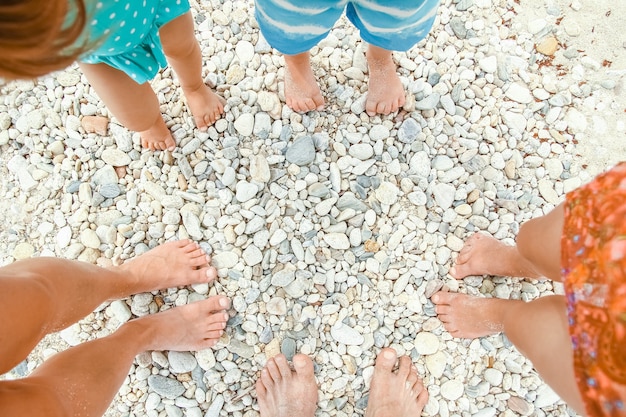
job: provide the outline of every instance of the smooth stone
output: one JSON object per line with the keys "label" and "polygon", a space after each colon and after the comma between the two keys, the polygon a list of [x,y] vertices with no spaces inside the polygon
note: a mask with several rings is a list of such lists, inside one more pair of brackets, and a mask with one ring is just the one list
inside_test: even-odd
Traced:
{"label": "smooth stone", "polygon": [[198,365],[196,358],[190,352],[168,351],[168,357],[170,368],[174,373],[180,374],[190,372]]}
{"label": "smooth stone", "polygon": [[314,161],[316,153],[314,144],[311,136],[304,136],[295,140],[286,150],[285,157],[288,162],[301,166],[308,165]]}
{"label": "smooth stone", "polygon": [[454,401],[460,398],[463,394],[464,390],[464,386],[463,382],[455,379],[446,381],[442,384],[440,390],[441,396],[450,401]]}
{"label": "smooth stone", "polygon": [[424,355],[429,355],[433,354],[438,351],[439,347],[439,338],[432,333],[428,332],[421,332],[416,335],[414,342],[415,348],[419,354]]}
{"label": "smooth stone", "polygon": [[383,204],[392,205],[398,201],[398,197],[400,192],[397,186],[389,182],[382,182],[380,186],[376,189],[375,194],[377,200]]}
{"label": "smooth stone", "polygon": [[356,330],[340,322],[336,325],[331,328],[331,335],[334,340],[345,345],[352,346],[356,346],[361,345],[364,341],[364,337]]}
{"label": "smooth stone", "polygon": [[331,248],[339,250],[346,250],[350,248],[350,242],[348,236],[342,233],[327,233],[323,235],[323,239]]}
{"label": "smooth stone", "polygon": [[518,83],[512,83],[506,91],[505,94],[506,97],[512,100],[522,104],[530,104],[533,100],[532,94],[528,88]]}
{"label": "smooth stone", "polygon": [[118,149],[105,149],[102,153],[101,158],[104,162],[114,167],[126,166],[130,164],[131,160],[130,156],[126,153]]}
{"label": "smooth stone", "polygon": [[173,400],[180,396],[185,392],[185,388],[182,383],[174,379],[165,377],[160,375],[150,375],[148,378],[148,384],[151,389],[158,394],[163,397]]}

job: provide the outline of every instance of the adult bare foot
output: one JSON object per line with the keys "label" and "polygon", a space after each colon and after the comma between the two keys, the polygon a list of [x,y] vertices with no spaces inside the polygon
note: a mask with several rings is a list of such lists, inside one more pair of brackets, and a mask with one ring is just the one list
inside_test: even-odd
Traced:
{"label": "adult bare foot", "polygon": [[217,275],[216,269],[209,265],[210,258],[196,242],[186,239],[182,240],[167,242],[133,259],[126,262],[117,268],[128,276],[128,288],[125,289],[126,295],[192,284],[207,283],[213,281]]}
{"label": "adult bare foot", "polygon": [[216,122],[224,112],[224,108],[225,100],[216,94],[206,85],[204,83],[196,89],[188,89],[182,88],[197,127],[200,131],[206,131],[208,127]]}
{"label": "adult bare foot", "polygon": [[374,373],[371,381],[369,398],[365,416],[370,417],[407,417],[420,416],[424,407],[428,400],[428,393],[417,374],[416,370],[409,357],[405,356],[400,358],[398,370],[394,373],[393,369],[397,360],[397,354],[395,350],[390,348],[385,348],[377,356]]}
{"label": "adult bare foot", "polygon": [[436,311],[446,330],[453,336],[459,338],[477,338],[502,332],[504,328],[504,318],[507,312],[523,301],[515,300],[475,297],[464,294],[439,291],[430,298],[436,306]]}
{"label": "adult bare foot", "polygon": [[475,233],[466,241],[464,246],[456,259],[456,264],[450,270],[450,274],[457,279],[462,279],[468,276],[479,275],[511,276],[533,278],[538,278],[542,276],[536,273],[531,263],[524,258],[518,251],[516,246],[508,245],[484,233]]}
{"label": "adult bare foot", "polygon": [[310,63],[310,55],[308,51],[297,55],[284,55],[286,65],[285,78],[285,92],[286,104],[292,109],[297,112],[305,112],[323,109],[325,103],[321,91],[313,73]]}
{"label": "adult bare foot", "polygon": [[256,390],[261,417],[313,417],[317,408],[318,394],[312,361],[308,356],[300,354],[295,355],[293,359],[294,371],[289,365],[285,356],[280,354],[273,358],[269,359],[256,384]]}
{"label": "adult bare foot", "polygon": [[391,51],[386,50],[370,45],[367,52],[367,59],[369,72],[368,93],[366,101],[366,111],[368,115],[373,116],[377,114],[387,115],[397,111],[404,105],[406,100],[405,91],[399,78],[396,72],[396,66],[393,60]]}
{"label": "adult bare foot", "polygon": [[152,150],[174,150],[176,146],[175,142],[160,113],[158,117],[149,129],[137,132],[140,134],[142,147]]}
{"label": "adult bare foot", "polygon": [[225,311],[230,305],[229,299],[222,296],[215,296],[208,299],[178,307],[155,314],[144,316],[124,324],[135,334],[139,335],[142,350],[159,350],[192,351],[205,349],[215,345],[223,333],[229,316]]}

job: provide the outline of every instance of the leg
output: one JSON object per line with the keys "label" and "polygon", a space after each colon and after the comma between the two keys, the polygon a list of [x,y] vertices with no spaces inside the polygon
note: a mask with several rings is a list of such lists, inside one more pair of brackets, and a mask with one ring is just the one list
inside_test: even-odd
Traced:
{"label": "leg", "polygon": [[310,54],[308,51],[303,53],[295,55],[284,55],[286,65],[285,80],[285,96],[287,105],[295,111],[300,112],[305,112],[323,109],[325,102],[312,70],[310,62]]}
{"label": "leg", "polygon": [[398,370],[394,373],[393,369],[397,361],[397,355],[394,349],[384,348],[377,357],[375,368],[370,387],[370,395],[366,412],[366,417],[407,417],[420,416],[429,396],[417,374],[415,367],[408,356],[400,357]]}
{"label": "leg", "polygon": [[[54,258],[37,258],[16,262],[0,269],[0,294],[12,294],[0,304],[0,373],[6,372],[26,357],[44,335],[60,330],[82,318],[106,300],[126,297],[131,294],[196,283],[209,282],[216,277],[216,270],[208,265],[208,257],[197,244],[188,240],[165,243],[121,266],[109,269],[101,268],[91,264]],[[36,308],[27,308],[23,306],[36,306]]]}
{"label": "leg", "polygon": [[523,224],[518,235],[516,246],[510,246],[500,242],[490,236],[479,233],[472,235],[462,249],[456,261],[456,265],[449,271],[452,276],[459,279],[472,275],[482,275],[515,276],[533,278],[545,277],[561,282],[560,267],[560,241],[563,225],[563,206],[562,204],[546,215],[529,221]]}
{"label": "leg", "polygon": [[573,352],[569,335],[566,311],[566,302],[564,296],[547,296],[527,303],[521,301],[471,297],[463,294],[443,292],[439,292],[432,296],[439,317],[447,331],[454,337],[465,338],[474,338],[503,332],[522,354],[529,358],[544,380],[571,406],[580,413],[584,412],[583,402],[577,387],[573,365]]}
{"label": "leg", "polygon": [[293,416],[314,417],[317,406],[318,397],[317,388],[312,361],[308,356],[300,354],[294,356],[293,361],[294,371],[289,365],[284,355],[280,354],[274,358],[269,359],[256,384],[256,389],[261,417],[289,417]]}
{"label": "leg", "polygon": [[104,413],[123,382],[136,355],[147,350],[198,350],[212,347],[224,332],[228,315],[224,310],[229,304],[228,298],[217,296],[206,300],[140,318],[126,323],[112,335],[71,348],[52,357],[25,379],[13,381],[0,381],[0,415],[47,415],[100,416]]}
{"label": "leg", "polygon": [[138,84],[123,72],[104,64],[94,64],[78,63],[81,69],[99,96],[114,115],[127,128],[140,134],[143,147],[155,150],[174,150],[175,142],[161,115],[158,99],[149,83]]}
{"label": "leg", "polygon": [[164,52],[180,80],[181,85],[197,127],[202,131],[206,131],[209,125],[213,124],[224,112],[224,100],[215,94],[204,82],[202,78],[202,56],[198,42],[195,37],[193,19],[190,11],[166,24],[159,30]]}
{"label": "leg", "polygon": [[392,57],[392,52],[370,44],[367,51],[367,59],[369,71],[368,94],[366,102],[366,110],[369,115],[382,114],[386,115],[398,111],[405,103],[406,99],[404,89],[396,72],[396,66]]}

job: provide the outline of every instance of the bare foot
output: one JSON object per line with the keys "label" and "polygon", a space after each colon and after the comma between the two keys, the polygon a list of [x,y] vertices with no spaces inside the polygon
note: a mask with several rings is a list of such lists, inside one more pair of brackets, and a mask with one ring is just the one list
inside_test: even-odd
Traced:
{"label": "bare foot", "polygon": [[124,272],[129,272],[135,279],[126,290],[127,294],[132,294],[192,284],[213,282],[217,275],[215,268],[209,265],[210,258],[196,242],[186,239],[184,240],[167,242],[133,259],[126,262],[117,268]]}
{"label": "bare foot", "polygon": [[462,279],[468,276],[477,275],[514,276],[518,277],[537,278],[542,276],[536,273],[530,262],[523,258],[515,246],[511,246],[497,240],[491,236],[483,233],[474,233],[465,243],[465,244],[456,260],[456,265],[450,269],[450,274],[457,279]]}
{"label": "bare foot", "polygon": [[216,122],[224,112],[224,108],[225,100],[216,94],[206,85],[203,82],[200,87],[195,89],[183,89],[189,107],[197,127],[200,131],[206,131],[208,127]]}
{"label": "bare foot", "polygon": [[143,350],[160,350],[193,351],[205,349],[215,345],[223,333],[229,316],[225,311],[230,305],[228,298],[221,296],[215,296],[208,299],[178,307],[155,314],[144,316],[129,322],[124,326],[130,326],[134,333],[145,336],[142,344]]}
{"label": "bare foot", "polygon": [[395,349],[385,348],[377,356],[375,368],[371,383],[368,403],[365,415],[367,417],[407,417],[420,416],[429,396],[421,381],[413,364],[408,356],[402,356],[399,360],[399,366],[397,372],[392,371],[398,358]]}
{"label": "bare foot", "polygon": [[157,119],[149,129],[137,132],[140,134],[142,147],[152,150],[175,150],[176,144],[172,136],[163,119],[161,114],[159,114]]}
{"label": "bare foot", "polygon": [[318,394],[312,361],[308,356],[300,354],[295,355],[293,359],[294,371],[289,365],[285,356],[280,354],[273,358],[269,359],[256,384],[256,390],[261,417],[313,417],[317,408]]}
{"label": "bare foot", "polygon": [[298,55],[285,55],[286,68],[285,75],[285,92],[286,104],[292,109],[297,112],[306,112],[314,110],[320,110],[324,108],[324,99],[311,68],[309,51]]}
{"label": "bare foot", "polygon": [[368,115],[373,116],[377,114],[387,115],[396,112],[404,105],[406,100],[405,91],[396,72],[396,66],[393,60],[391,52],[374,46],[370,45],[367,54],[367,59],[369,71],[368,93],[366,101],[366,111]]}
{"label": "bare foot", "polygon": [[430,298],[436,306],[436,311],[446,330],[453,336],[459,338],[476,338],[503,332],[504,314],[517,304],[524,301],[474,297],[463,294],[439,291]]}

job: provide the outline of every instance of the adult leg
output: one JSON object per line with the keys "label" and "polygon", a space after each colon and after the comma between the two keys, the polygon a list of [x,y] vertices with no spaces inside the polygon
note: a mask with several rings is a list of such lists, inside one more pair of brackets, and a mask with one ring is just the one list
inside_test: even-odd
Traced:
{"label": "adult leg", "polygon": [[224,332],[229,315],[223,310],[231,304],[226,297],[218,296],[212,298],[130,321],[122,326],[112,335],[76,346],[52,357],[39,367],[28,378],[12,381],[0,381],[0,414],[8,416],[18,415],[77,416],[100,416],[104,413],[123,382],[136,355],[147,350],[198,350],[212,347]]}
{"label": "adult leg", "polygon": [[[427,391],[424,387],[415,367],[408,356],[403,356],[398,360],[396,350],[389,348],[385,348],[377,356],[374,373],[371,381],[369,398],[365,416],[370,417],[409,417],[420,416],[429,396]],[[397,361],[399,362],[398,371],[392,371]]]}
{"label": "adult leg", "polygon": [[198,42],[195,36],[193,19],[190,11],[162,26],[159,32],[164,52],[180,80],[181,85],[197,127],[204,131],[217,120],[224,111],[224,100],[215,94],[204,82],[202,78],[202,57]]}
{"label": "adult leg", "polygon": [[149,83],[138,84],[123,72],[104,64],[93,64],[79,63],[80,67],[92,86],[108,108],[125,127],[140,134],[143,147],[155,150],[174,149],[176,144],[161,115],[158,99]]}
{"label": "adult leg", "polygon": [[404,105],[406,100],[405,91],[397,74],[391,51],[373,45],[369,45],[366,55],[369,72],[368,93],[366,101],[366,110],[369,115],[382,114],[386,115],[395,112]]}
{"label": "adult leg", "polygon": [[106,300],[126,297],[131,294],[196,283],[209,282],[216,277],[216,270],[208,265],[209,258],[197,244],[187,239],[163,244],[120,266],[106,269],[87,263],[46,257],[29,259],[13,263],[0,269],[0,294],[12,294],[0,304],[0,373],[6,372],[26,357],[44,335],[60,330],[84,317]]}
{"label": "adult leg", "polygon": [[471,236],[462,249],[456,261],[456,265],[449,271],[452,276],[459,279],[472,275],[484,275],[513,276],[533,278],[546,277],[556,281],[561,281],[560,266],[560,241],[563,225],[564,208],[562,204],[544,216],[527,221],[522,225],[514,247],[498,241],[489,235],[478,233]]}
{"label": "adult leg", "polygon": [[282,353],[275,357],[268,360],[256,384],[256,390],[261,417],[290,417],[294,416],[313,417],[317,407],[318,395],[312,360],[308,356],[300,354],[295,355],[293,359],[293,371]]}
{"label": "adult leg", "polygon": [[568,328],[565,297],[556,295],[543,297],[530,302],[474,297],[463,294],[444,292],[439,292],[432,296],[438,316],[452,336],[462,338],[474,338],[503,332],[518,349],[523,354],[529,359],[545,381],[549,385],[571,406],[580,413],[584,412],[583,402],[577,387],[573,365],[573,353]]}

